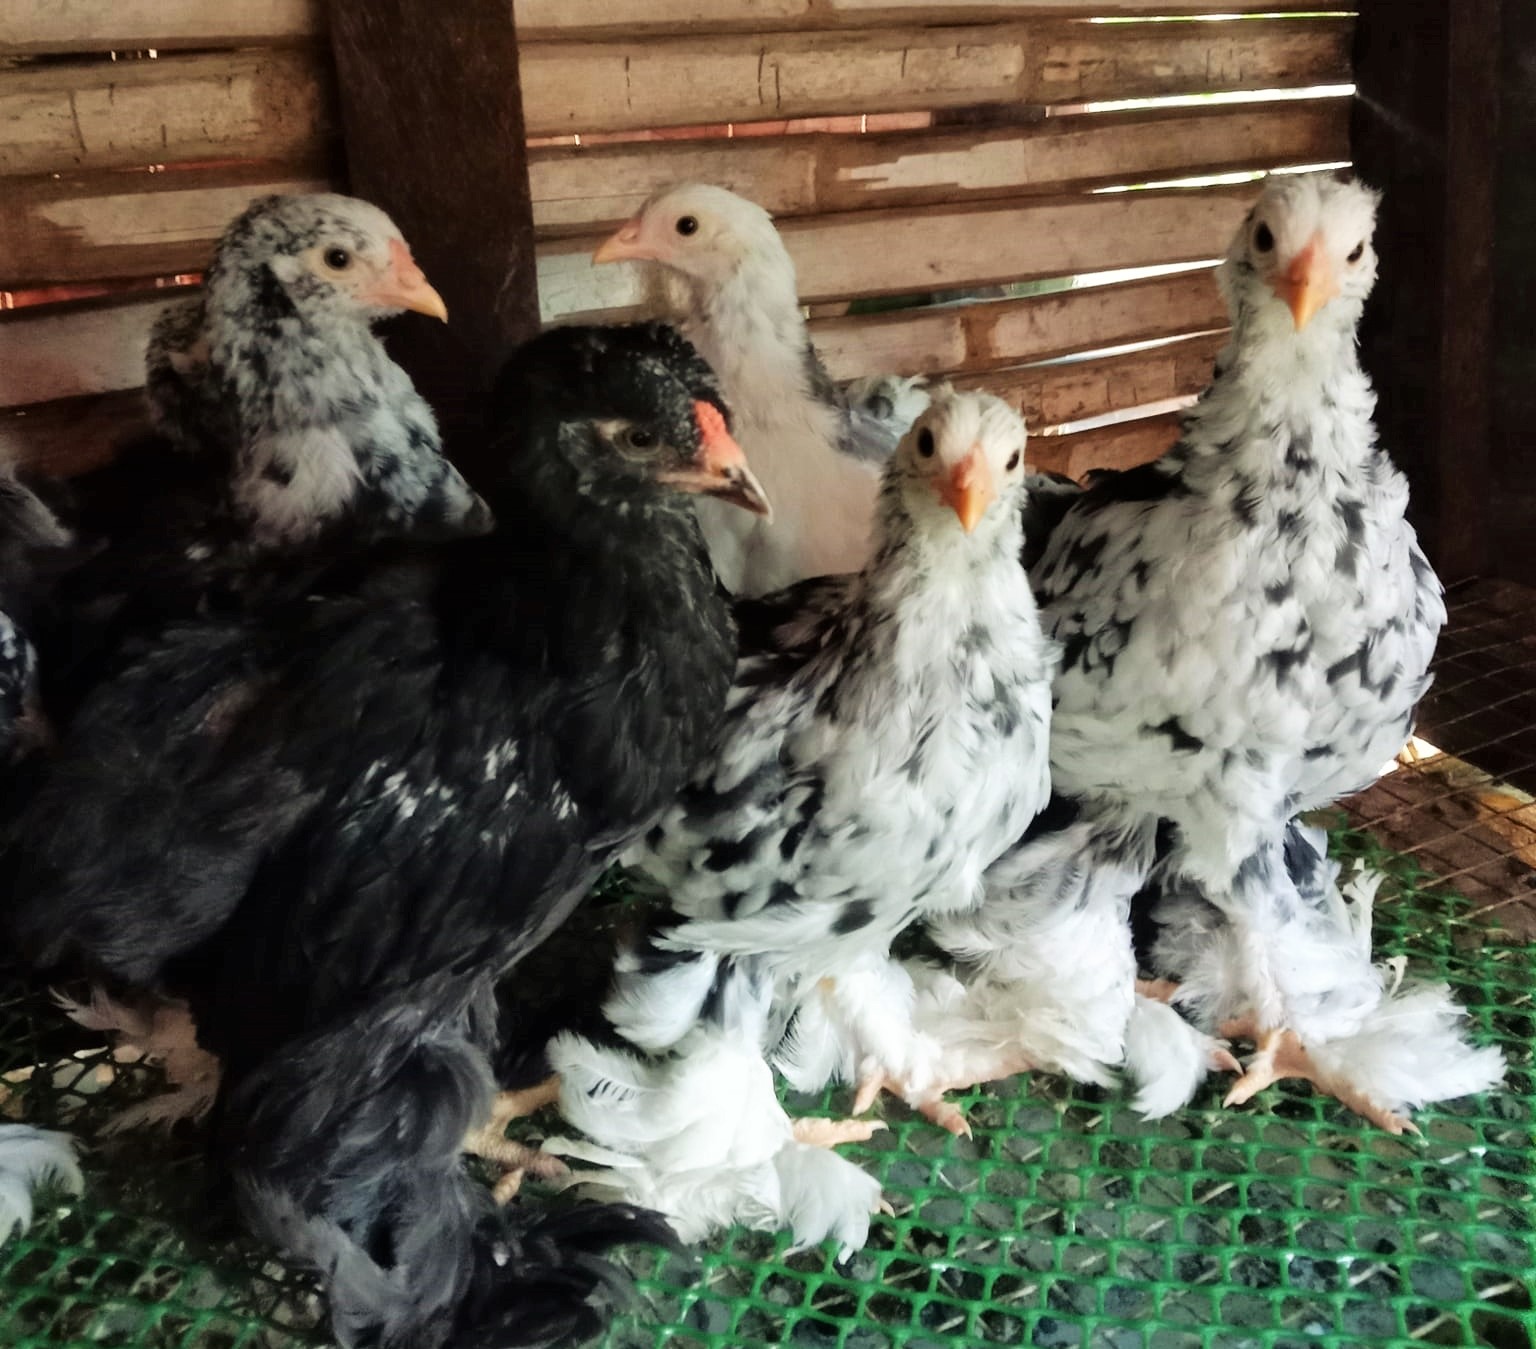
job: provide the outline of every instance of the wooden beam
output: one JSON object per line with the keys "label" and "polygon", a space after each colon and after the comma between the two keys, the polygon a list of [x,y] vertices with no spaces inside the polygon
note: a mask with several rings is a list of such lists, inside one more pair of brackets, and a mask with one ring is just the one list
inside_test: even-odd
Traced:
{"label": "wooden beam", "polygon": [[1066,0],[626,0],[621,8],[611,0],[515,0],[516,23],[525,40],[607,36],[622,38],[668,33],[802,31],[884,26],[902,22],[977,23],[1029,17],[1134,17],[1220,13],[1348,10],[1349,6],[1312,0],[1101,0],[1088,4]]}
{"label": "wooden beam", "polygon": [[446,329],[413,315],[401,320],[399,356],[452,434],[476,424],[475,398],[484,391],[511,346],[536,334],[539,323],[518,55],[511,6],[502,0],[331,0],[329,15],[340,89],[352,190],[385,208],[412,242],[418,259],[448,303],[451,321]]}
{"label": "wooden beam", "polygon": [[1381,279],[1369,303],[1362,329],[1362,355],[1378,392],[1377,420],[1382,443],[1409,475],[1413,493],[1411,511],[1442,579],[1450,582],[1483,572],[1490,561],[1488,546],[1493,213],[1498,115],[1498,0],[1361,0],[1355,57],[1359,90],[1353,125],[1356,166],[1364,179],[1385,191],[1376,237]]}
{"label": "wooden beam", "polygon": [[1170,276],[1028,297],[870,316],[812,320],[811,337],[832,375],[841,380],[874,373],[916,374],[943,371],[981,371],[1192,332],[1222,329],[1229,321],[1210,269]]}
{"label": "wooden beam", "polygon": [[1227,24],[1089,25],[1040,20],[958,28],[881,28],[830,35],[812,32],[662,38],[649,41],[536,43],[526,47],[522,73],[530,135],[552,135],[826,115],[965,107],[980,103],[1047,104],[1328,84],[1349,80],[1350,22],[1327,20],[1258,20]]}
{"label": "wooden beam", "polygon": [[[1530,430],[1536,423],[1536,330],[1530,319],[1536,308],[1536,180],[1530,169],[1536,162],[1536,85],[1529,74],[1536,65],[1536,5],[1509,5],[1501,10],[1501,48],[1498,188],[1495,296],[1493,419],[1490,468],[1492,485],[1491,564],[1499,576],[1536,588],[1536,438]],[[1527,631],[1536,633],[1536,613],[1532,613]]]}
{"label": "wooden beam", "polygon": [[[868,211],[785,221],[781,234],[796,265],[801,299],[808,302],[888,294],[908,294],[1078,274],[1107,269],[1198,261],[1219,257],[1256,194],[1252,184],[1237,187],[1065,197],[889,211]],[[541,244],[538,255],[541,304],[546,321],[584,314],[632,311],[645,302],[644,272],[635,264],[590,265],[597,236]]]}
{"label": "wooden beam", "polygon": [[1042,436],[1031,439],[1026,450],[1026,459],[1036,471],[1061,473],[1078,480],[1094,469],[1127,469],[1156,459],[1176,443],[1181,432],[1182,418],[1179,413],[1166,413],[1060,436]]}
{"label": "wooden beam", "polygon": [[313,36],[320,31],[323,11],[319,0],[130,0],[0,0],[0,56],[234,46],[289,42]]}
{"label": "wooden beam", "polygon": [[164,289],[120,299],[67,306],[41,306],[36,310],[11,311],[0,315],[0,408],[8,409],[23,405],[138,388],[144,381],[144,351],[151,325],[165,305],[191,292]]}
{"label": "wooden beam", "polygon": [[662,186],[683,181],[709,182],[739,192],[779,217],[864,209],[935,204],[1083,190],[1097,186],[1348,159],[1349,100],[1337,99],[1161,113],[1127,113],[1052,119],[1030,125],[854,135],[796,135],[541,149],[529,154],[534,220],[543,236],[622,221]]}
{"label": "wooden beam", "polygon": [[34,285],[128,277],[166,276],[202,270],[208,263],[213,245],[230,221],[257,195],[330,190],[330,179],[300,165],[288,171],[273,166],[244,164],[226,167],[165,173],[116,173],[41,177],[11,181],[0,198],[0,288],[19,289]]}
{"label": "wooden beam", "polygon": [[31,471],[67,477],[104,465],[111,460],[120,441],[147,428],[148,419],[142,390],[134,389],[111,394],[76,397],[33,407],[0,411],[0,460]]}
{"label": "wooden beam", "polygon": [[251,51],[175,56],[154,60],[102,61],[84,65],[67,63],[0,71],[0,175],[36,175],[200,161],[262,159],[291,162],[310,157],[335,134],[328,64],[316,49]]}
{"label": "wooden beam", "polygon": [[1183,339],[1145,350],[1049,365],[957,375],[953,383],[962,388],[982,388],[1005,399],[1018,409],[1031,428],[1053,427],[1149,406],[1200,393],[1211,383],[1215,357],[1228,341],[1226,333],[1217,333]]}

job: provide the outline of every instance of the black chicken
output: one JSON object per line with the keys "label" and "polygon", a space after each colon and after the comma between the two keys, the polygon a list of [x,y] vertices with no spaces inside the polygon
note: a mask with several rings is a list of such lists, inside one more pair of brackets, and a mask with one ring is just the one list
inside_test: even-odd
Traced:
{"label": "black chicken", "polygon": [[687,494],[712,494],[765,514],[768,506],[728,431],[711,371],[671,328],[558,329],[526,345],[502,374],[492,404],[501,475],[489,490],[497,531],[364,569],[344,592],[234,619],[182,625],[83,705],[44,788],[21,823],[14,934],[38,963],[70,962],[188,999],[202,1043],[225,1063],[213,1144],[250,1226],[326,1276],[335,1331],[344,1345],[549,1344],[598,1324],[588,1298],[614,1277],[597,1253],[618,1242],[665,1236],[658,1219],[621,1205],[533,1221],[496,1205],[463,1171],[460,1144],[491,1106],[492,985],[563,921],[599,873],[667,805],[716,734],[734,662],[734,633]]}

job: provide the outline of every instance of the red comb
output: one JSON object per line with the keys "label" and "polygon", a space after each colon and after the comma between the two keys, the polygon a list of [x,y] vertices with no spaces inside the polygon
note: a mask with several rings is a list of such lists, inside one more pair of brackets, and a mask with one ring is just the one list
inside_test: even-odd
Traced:
{"label": "red comb", "polygon": [[724,436],[729,436],[729,431],[723,414],[717,406],[704,400],[695,400],[693,406],[696,420],[704,442],[708,443]]}

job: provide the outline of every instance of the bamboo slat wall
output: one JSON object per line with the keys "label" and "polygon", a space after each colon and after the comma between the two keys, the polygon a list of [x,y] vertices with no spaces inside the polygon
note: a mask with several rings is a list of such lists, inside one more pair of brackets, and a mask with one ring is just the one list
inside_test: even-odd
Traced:
{"label": "bamboo slat wall", "polygon": [[[1145,420],[1036,441],[1039,462],[1070,471],[1150,457],[1174,434],[1166,405],[1204,387],[1225,320],[1208,268],[1078,288],[1058,279],[1118,269],[1206,263],[1218,255],[1255,191],[1250,183],[1110,190],[1346,159],[1351,20],[1312,0],[1100,0],[1092,5],[1014,0],[516,0],[539,263],[541,310],[547,321],[634,312],[643,294],[631,268],[589,266],[594,244],[660,185],[689,178],[721,183],[773,211],[795,261],[817,344],[837,377],[882,371],[943,373],[1013,398],[1038,430],[1148,408]],[[342,159],[320,0],[0,0],[0,290],[145,280],[123,296],[0,313],[0,450],[70,466],[131,412],[147,328],[166,297],[146,280],[197,272],[223,224],[257,192],[309,190],[335,180]],[[1091,104],[1218,94],[1224,99],[1103,110]],[[1154,23],[1147,20],[1216,10],[1267,17]],[[890,312],[857,313],[871,297],[887,297]],[[1022,296],[1006,290],[1028,280],[1052,283]],[[986,295],[934,306],[930,296]],[[1277,89],[1294,96],[1261,102],[1252,95]]]}

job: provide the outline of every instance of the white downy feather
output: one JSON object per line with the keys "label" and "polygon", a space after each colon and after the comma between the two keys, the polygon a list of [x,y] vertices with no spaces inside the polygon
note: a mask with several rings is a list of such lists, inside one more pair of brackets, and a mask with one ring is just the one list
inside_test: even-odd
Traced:
{"label": "white downy feather", "polygon": [[1125,1034],[1125,1073],[1137,1086],[1131,1105],[1145,1119],[1166,1117],[1189,1102],[1209,1072],[1213,1057],[1225,1043],[1201,1031],[1169,1004],[1137,994]]}
{"label": "white downy feather", "polygon": [[870,1214],[879,1207],[879,1182],[835,1153],[796,1142],[790,1121],[775,1097],[772,1076],[759,1048],[767,999],[736,984],[740,1003],[728,1013],[726,1026],[697,1026],[667,1059],[647,1060],[567,1034],[555,1038],[547,1049],[552,1069],[561,1075],[561,1111],[567,1121],[601,1143],[569,1138],[546,1139],[546,1152],[601,1165],[601,1171],[574,1171],[565,1183],[665,1213],[685,1241],[699,1240],[711,1232],[737,1223],[760,1230],[789,1229],[802,1246],[835,1237],[845,1252],[865,1243]]}
{"label": "white downy feather", "polygon": [[931,999],[919,1019],[949,1044],[993,1044],[1000,1058],[1019,1054],[1034,1066],[1098,1085],[1108,1082],[1123,1059],[1136,970],[1127,923],[1130,900],[1151,858],[1152,838],[1097,821],[1081,821],[1025,841],[995,862],[984,877],[985,899],[977,910],[940,919],[930,924],[930,933],[942,948],[968,965],[963,999]]}
{"label": "white downy feather", "polygon": [[75,1155],[73,1139],[65,1133],[41,1130],[22,1124],[0,1124],[0,1245],[14,1235],[22,1235],[30,1228],[34,1214],[33,1193],[42,1185],[53,1184],[76,1196],[84,1191],[84,1178]]}

